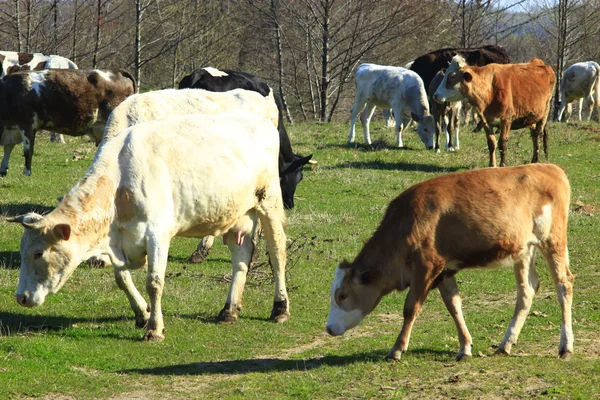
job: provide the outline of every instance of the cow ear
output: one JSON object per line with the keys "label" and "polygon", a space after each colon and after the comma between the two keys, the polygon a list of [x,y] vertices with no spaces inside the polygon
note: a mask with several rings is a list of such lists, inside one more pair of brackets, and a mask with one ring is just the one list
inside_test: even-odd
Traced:
{"label": "cow ear", "polygon": [[363,271],[358,277],[359,281],[361,285],[369,285],[378,280],[379,276],[379,272],[378,272],[374,270],[366,270],[368,271]]}
{"label": "cow ear", "polygon": [[312,157],[312,153],[311,155],[305,157],[295,158],[293,162],[286,168],[284,172],[287,173],[300,169],[306,164],[307,164]]}
{"label": "cow ear", "polygon": [[70,225],[66,224],[57,224],[53,229],[53,233],[57,239],[62,240],[68,241],[70,237],[71,233],[71,229]]}
{"label": "cow ear", "polygon": [[339,267],[340,269],[344,269],[349,268],[351,267],[351,263],[349,262],[345,259],[344,259],[340,262]]}
{"label": "cow ear", "polygon": [[420,120],[420,119],[416,114],[411,112],[411,116],[414,121],[419,122]]}
{"label": "cow ear", "polygon": [[472,74],[468,72],[464,72],[463,74],[463,78],[467,83],[471,82],[473,78]]}

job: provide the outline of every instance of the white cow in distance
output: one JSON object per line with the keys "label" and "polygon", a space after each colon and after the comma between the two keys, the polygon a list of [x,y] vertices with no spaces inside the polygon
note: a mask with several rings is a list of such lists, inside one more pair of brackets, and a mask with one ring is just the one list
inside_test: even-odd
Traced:
{"label": "white cow in distance", "polygon": [[355,102],[352,109],[348,144],[355,143],[355,125],[357,116],[362,112],[361,119],[363,126],[365,144],[371,145],[369,126],[371,118],[376,106],[384,108],[392,108],[396,121],[396,146],[404,147],[402,136],[403,128],[410,122],[411,118],[418,122],[417,133],[427,149],[432,149],[435,130],[434,118],[430,114],[426,90],[420,77],[414,72],[402,67],[384,66],[373,64],[361,64],[358,68],[355,75]]}
{"label": "white cow in distance", "polygon": [[[21,269],[16,300],[23,306],[31,307],[43,304],[48,294],[56,293],[66,282],[79,264],[92,256],[110,258],[118,285],[128,296],[138,327],[148,326],[145,339],[151,341],[164,341],[164,327],[161,304],[169,247],[173,236],[198,237],[209,235],[224,235],[232,256],[232,282],[225,306],[219,315],[221,321],[234,322],[242,305],[242,295],[252,251],[251,237],[259,218],[265,233],[275,276],[275,293],[271,319],[278,323],[289,320],[289,305],[285,282],[286,239],[283,227],[285,217],[279,183],[278,165],[279,137],[277,129],[271,121],[247,112],[175,116],[136,125],[102,143],[87,173],[64,198],[55,210],[44,216],[31,213],[8,220],[23,224],[25,230],[21,243]],[[129,270],[147,266],[146,286],[150,299],[150,308],[133,284]]]}
{"label": "white cow in distance", "polygon": [[561,105],[558,117],[558,121],[563,121],[563,113],[564,115],[564,122],[568,122],[570,116],[572,111],[572,102],[578,101],[579,105],[579,120],[582,121],[582,111],[584,99],[587,100],[588,113],[587,120],[590,120],[594,109],[595,111],[595,120],[600,122],[600,65],[592,60],[587,62],[580,62],[572,65],[564,71],[561,83]]}

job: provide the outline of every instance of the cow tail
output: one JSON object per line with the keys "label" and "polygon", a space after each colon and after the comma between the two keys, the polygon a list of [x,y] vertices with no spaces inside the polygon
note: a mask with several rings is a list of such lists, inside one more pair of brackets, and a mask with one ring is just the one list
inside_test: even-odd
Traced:
{"label": "cow tail", "polygon": [[131,80],[131,81],[133,85],[134,93],[137,93],[137,86],[136,81],[133,75],[128,71],[123,69],[119,69],[119,72],[125,77]]}

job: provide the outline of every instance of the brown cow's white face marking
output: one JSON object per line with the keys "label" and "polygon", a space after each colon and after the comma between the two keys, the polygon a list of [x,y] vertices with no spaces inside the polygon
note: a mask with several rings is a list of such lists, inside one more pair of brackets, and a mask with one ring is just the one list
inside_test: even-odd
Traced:
{"label": "brown cow's white face marking", "polygon": [[367,314],[369,314],[378,303],[381,298],[381,293],[374,285],[370,285],[369,282],[361,282],[362,277],[357,277],[352,268],[347,268],[338,267],[335,272],[335,277],[331,287],[331,292],[330,309],[326,328],[328,333],[333,336],[342,335],[348,330],[358,325]]}
{"label": "brown cow's white face marking", "polygon": [[464,100],[464,97],[460,91],[460,88],[464,81],[463,71],[460,70],[467,65],[465,59],[459,55],[454,56],[450,65],[446,71],[446,73],[442,81],[433,95],[433,99],[437,102],[441,104],[445,102],[454,102]]}

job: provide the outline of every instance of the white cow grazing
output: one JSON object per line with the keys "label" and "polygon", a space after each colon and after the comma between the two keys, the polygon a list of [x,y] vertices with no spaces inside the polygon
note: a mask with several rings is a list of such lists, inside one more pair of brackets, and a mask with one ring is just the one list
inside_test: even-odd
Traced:
{"label": "white cow grazing", "polygon": [[241,89],[237,89],[225,92],[213,92],[200,89],[167,89],[133,95],[127,98],[114,109],[107,121],[104,132],[104,140],[106,141],[129,127],[137,124],[162,118],[172,115],[203,114],[216,114],[231,111],[248,111],[271,121],[276,128],[278,124],[278,110],[272,92],[266,98],[257,92]]}
{"label": "white cow grazing", "polygon": [[355,143],[355,125],[357,115],[362,112],[361,119],[363,126],[365,144],[371,145],[369,126],[371,118],[376,106],[392,109],[396,120],[396,145],[403,148],[402,133],[405,126],[410,122],[411,118],[418,122],[417,132],[421,140],[429,150],[433,147],[433,139],[435,131],[434,120],[430,113],[427,95],[421,78],[414,72],[402,67],[384,66],[372,64],[361,64],[358,68],[355,75],[355,103],[352,110],[348,144]]}
{"label": "white cow grazing", "polygon": [[[10,222],[20,222],[26,227],[21,243],[22,262],[17,295],[18,304],[29,307],[42,305],[47,295],[59,290],[81,262],[92,256],[108,257],[113,265],[118,286],[126,292],[136,317],[136,325],[142,327],[147,323],[146,341],[163,341],[164,335],[161,300],[170,241],[175,236],[196,237],[210,235],[224,235],[232,256],[232,281],[228,297],[221,315],[235,316],[242,305],[242,295],[251,254],[251,236],[258,218],[263,226],[275,275],[275,297],[271,319],[277,322],[289,320],[288,297],[285,284],[286,240],[283,228],[284,216],[278,172],[279,135],[272,122],[249,113],[238,111],[211,116],[203,115],[173,116],[160,120],[137,125],[102,143],[87,173],[52,212],[45,216],[32,213],[13,218]],[[146,285],[150,298],[150,307],[133,285],[128,269],[140,268],[148,264]]]}
{"label": "white cow grazing", "polygon": [[565,108],[567,112],[564,117],[564,121],[567,123],[572,111],[572,102],[578,100],[579,104],[579,120],[582,121],[582,111],[584,98],[587,100],[588,108],[588,115],[587,120],[589,121],[592,115],[593,110],[595,109],[595,117],[596,121],[600,122],[600,65],[593,61],[575,63],[567,68],[563,74],[561,84],[561,107],[558,116],[558,121],[562,121]]}

